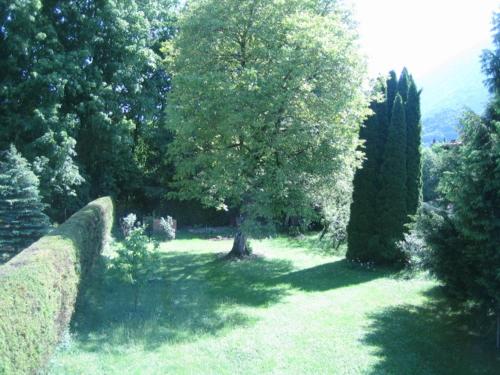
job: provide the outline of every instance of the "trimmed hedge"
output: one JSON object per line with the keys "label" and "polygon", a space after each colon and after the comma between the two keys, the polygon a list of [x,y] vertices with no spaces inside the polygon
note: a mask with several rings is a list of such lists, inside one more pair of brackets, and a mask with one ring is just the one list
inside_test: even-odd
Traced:
{"label": "trimmed hedge", "polygon": [[96,259],[101,252],[111,230],[113,218],[113,205],[110,198],[101,198],[91,203],[73,215],[70,219],[55,230],[26,249],[0,268],[0,374],[32,374],[43,368],[58,343],[61,336],[69,324],[74,308],[80,280],[89,272]]}

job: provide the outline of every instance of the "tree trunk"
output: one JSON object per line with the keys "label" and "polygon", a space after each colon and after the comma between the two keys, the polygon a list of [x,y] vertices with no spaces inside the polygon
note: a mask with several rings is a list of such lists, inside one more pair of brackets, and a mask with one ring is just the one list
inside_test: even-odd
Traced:
{"label": "tree trunk", "polygon": [[243,258],[251,254],[247,246],[247,238],[245,234],[239,229],[235,236],[232,249],[228,255],[228,257],[233,258]]}

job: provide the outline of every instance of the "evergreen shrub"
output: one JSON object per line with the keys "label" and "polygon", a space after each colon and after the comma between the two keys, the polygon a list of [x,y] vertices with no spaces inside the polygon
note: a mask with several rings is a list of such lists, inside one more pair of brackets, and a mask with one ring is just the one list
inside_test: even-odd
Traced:
{"label": "evergreen shrub", "polygon": [[80,280],[88,275],[96,259],[102,250],[111,230],[113,219],[113,205],[110,198],[101,198],[91,203],[76,213],[62,225],[23,251],[0,268],[0,374],[32,374],[40,372],[53,352],[70,321],[74,308]]}
{"label": "evergreen shrub", "polygon": [[39,194],[39,180],[32,171],[29,164],[16,149],[12,144],[9,149],[1,155],[0,168],[0,253],[12,256],[38,239],[47,232],[50,223],[48,218],[43,212],[44,206],[41,202],[41,198]]}

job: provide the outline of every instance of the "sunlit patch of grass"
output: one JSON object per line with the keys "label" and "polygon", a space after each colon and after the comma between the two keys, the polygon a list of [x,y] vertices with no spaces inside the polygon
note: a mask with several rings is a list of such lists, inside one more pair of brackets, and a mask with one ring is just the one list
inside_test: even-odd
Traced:
{"label": "sunlit patch of grass", "polygon": [[442,306],[434,281],[423,278],[410,280],[395,276],[387,270],[367,270],[325,252],[316,235],[299,239],[279,238],[254,241],[255,258],[238,261],[226,261],[221,258],[231,247],[231,240],[211,235],[201,239],[187,233],[174,241],[163,244],[156,274],[142,294],[138,311],[134,312],[130,289],[116,281],[106,272],[96,274],[81,297],[71,330],[71,339],[52,361],[51,374],[415,374],[498,374],[500,357],[478,338],[468,335]]}

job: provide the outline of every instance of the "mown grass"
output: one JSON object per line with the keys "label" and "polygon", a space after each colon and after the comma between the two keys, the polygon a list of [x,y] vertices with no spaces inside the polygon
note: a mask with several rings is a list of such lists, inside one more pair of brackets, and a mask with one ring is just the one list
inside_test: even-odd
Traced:
{"label": "mown grass", "polygon": [[256,255],[253,259],[231,262],[220,258],[231,246],[231,240],[197,239],[190,235],[161,246],[162,253],[156,276],[144,291],[138,311],[134,312],[131,290],[114,280],[105,271],[95,275],[81,297],[71,330],[71,336],[52,361],[50,374],[340,374],[500,374],[500,357],[488,342],[467,332],[457,317],[447,311],[442,303],[436,283],[425,279],[405,280],[383,270],[368,270],[352,266],[342,258],[327,255],[314,237],[297,240],[282,238],[252,242]]}

